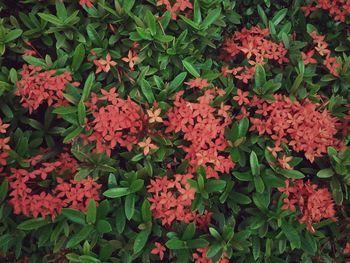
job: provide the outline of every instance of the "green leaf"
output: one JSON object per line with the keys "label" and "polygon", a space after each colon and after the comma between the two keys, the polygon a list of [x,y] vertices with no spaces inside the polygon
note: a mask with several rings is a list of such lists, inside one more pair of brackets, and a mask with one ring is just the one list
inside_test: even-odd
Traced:
{"label": "green leaf", "polygon": [[95,76],[93,72],[91,72],[87,78],[85,82],[82,94],[81,100],[85,102],[87,101],[90,95],[93,84],[95,80]]}
{"label": "green leaf", "polygon": [[169,94],[173,93],[174,92],[178,91],[178,88],[181,86],[185,79],[187,75],[187,72],[183,72],[179,74],[173,79],[174,80],[170,83],[169,88]]}
{"label": "green leaf", "polygon": [[197,78],[201,77],[200,76],[199,72],[196,70],[192,63],[189,62],[185,60],[182,60],[183,65],[190,74]]}
{"label": "green leaf", "polygon": [[186,241],[187,245],[188,248],[192,249],[203,248],[208,246],[209,244],[209,242],[207,240],[200,238],[198,239],[197,239]]}
{"label": "green leaf", "polygon": [[72,236],[69,240],[66,245],[66,248],[72,248],[76,246],[81,242],[84,240],[88,239],[87,238],[93,230],[93,226],[92,225],[89,225],[85,226],[76,234]]}
{"label": "green leaf", "polygon": [[84,102],[81,99],[78,105],[78,120],[80,125],[83,126],[84,126],[85,122],[86,115],[86,111]]}
{"label": "green leaf", "polygon": [[152,219],[152,214],[150,208],[150,202],[146,199],[145,199],[142,205],[141,210],[142,220],[145,222],[150,222]]}
{"label": "green leaf", "polygon": [[199,2],[199,0],[194,0],[193,9],[193,18],[195,23],[197,24],[201,23],[202,20],[200,7]]}
{"label": "green leaf", "polygon": [[131,195],[127,195],[125,199],[125,207],[124,205],[125,210],[125,214],[127,219],[129,220],[133,217],[135,209],[135,195],[133,194],[129,194]]}
{"label": "green leaf", "polygon": [[245,136],[248,130],[249,126],[249,122],[248,118],[245,117],[241,119],[238,126],[239,136],[240,138]]}
{"label": "green leaf", "polygon": [[99,233],[102,234],[108,233],[112,231],[112,228],[109,222],[105,220],[98,220],[96,228]]}
{"label": "green leaf", "polygon": [[221,192],[225,189],[226,185],[226,181],[224,180],[214,179],[212,180],[207,180],[207,182],[205,184],[205,189],[208,193]]}
{"label": "green leaf", "polygon": [[176,239],[170,239],[172,240],[168,240],[165,244],[167,248],[174,250],[183,249],[187,248],[185,241],[180,240]]}
{"label": "green leaf", "polygon": [[150,10],[147,10],[145,16],[146,22],[148,26],[148,27],[150,30],[152,36],[154,36],[155,35],[157,31],[156,24],[156,20],[154,16]]}
{"label": "green leaf", "polygon": [[125,12],[128,13],[130,12],[135,3],[135,0],[123,0],[123,4],[122,6]]}
{"label": "green leaf", "polygon": [[288,178],[297,179],[301,179],[305,177],[305,175],[301,172],[296,170],[292,170],[282,169],[281,171],[280,169],[280,174],[281,174],[286,177]]}
{"label": "green leaf", "polygon": [[72,64],[72,69],[73,71],[77,71],[80,67],[80,66],[84,60],[85,56],[85,51],[84,44],[81,43],[77,45],[73,55]]}
{"label": "green leaf", "polygon": [[259,238],[255,236],[253,237],[252,238],[252,249],[253,255],[255,262],[260,256],[261,251],[260,248],[260,238]]}
{"label": "green leaf", "polygon": [[97,46],[101,46],[102,45],[102,41],[99,35],[95,29],[91,24],[88,24],[87,27],[86,26],[88,36],[92,43]]}
{"label": "green leaf", "polygon": [[75,128],[72,132],[71,132],[64,138],[63,142],[66,143],[74,139],[78,136],[79,136],[81,132],[82,132],[84,128],[80,126],[80,127]]}
{"label": "green leaf", "polygon": [[130,188],[130,193],[134,193],[140,190],[144,187],[144,180],[140,179],[138,179],[134,180],[131,184],[129,190]]}
{"label": "green leaf", "polygon": [[116,226],[117,232],[121,234],[124,230],[126,222],[126,219],[124,209],[121,207],[120,206],[117,210],[115,220],[116,218]]}
{"label": "green leaf", "polygon": [[209,10],[208,14],[201,25],[202,30],[203,29],[206,29],[218,19],[221,13],[221,8],[215,8],[217,9],[213,9]]}
{"label": "green leaf", "polygon": [[257,156],[255,152],[253,150],[250,155],[250,163],[251,169],[253,176],[256,176],[260,175],[260,168]]}
{"label": "green leaf", "polygon": [[8,43],[20,37],[23,31],[20,29],[15,29],[10,31],[6,34],[4,43]]}
{"label": "green leaf", "polygon": [[272,23],[276,26],[283,20],[286,15],[288,11],[288,9],[286,8],[279,10],[274,16],[271,21],[272,21]]}
{"label": "green leaf", "polygon": [[75,113],[77,112],[77,107],[69,106],[61,106],[63,107],[58,107],[54,109],[53,110],[52,112],[56,114],[63,115],[65,115]]}
{"label": "green leaf", "polygon": [[133,248],[134,254],[136,254],[140,252],[143,249],[147,242],[149,236],[151,232],[151,228],[147,228],[138,233],[134,242]]}
{"label": "green leaf", "polygon": [[0,203],[1,203],[6,199],[8,191],[8,180],[7,182],[6,180],[2,182],[0,186]]}
{"label": "green leaf", "polygon": [[17,228],[21,230],[35,230],[46,225],[50,224],[50,223],[49,219],[39,218],[32,218],[34,219],[30,219],[23,222],[18,225]]}
{"label": "green leaf", "polygon": [[299,234],[295,228],[290,224],[285,221],[283,221],[281,226],[282,230],[282,231],[285,235],[292,245],[292,249],[295,248],[300,248],[301,246],[301,241],[299,235]]}
{"label": "green leaf", "polygon": [[336,177],[332,177],[331,184],[330,184],[333,196],[334,199],[337,205],[341,205],[343,201],[343,194],[341,185],[339,181]]}
{"label": "green leaf", "polygon": [[84,225],[86,224],[85,219],[85,217],[83,213],[78,210],[73,209],[69,208],[63,208],[62,211],[62,215],[66,216],[65,217],[71,221],[79,224]]}
{"label": "green leaf", "polygon": [[206,255],[208,258],[212,258],[219,254],[220,250],[221,252],[222,247],[220,243],[215,243],[211,245],[208,250],[206,254]]}
{"label": "green leaf", "polygon": [[46,63],[41,59],[35,58],[37,57],[27,56],[22,56],[25,61],[29,64],[40,67],[44,69],[48,68],[47,67]]}
{"label": "green leaf", "polygon": [[152,91],[151,84],[150,86],[149,82],[144,79],[142,79],[140,84],[142,92],[146,98],[147,100],[150,104],[154,102],[155,98],[153,93]]}
{"label": "green leaf", "polygon": [[94,199],[92,197],[89,202],[87,211],[86,218],[87,223],[94,224],[96,221],[96,204]]}
{"label": "green leaf", "polygon": [[255,76],[254,74],[255,86],[256,88],[261,89],[263,87],[266,82],[266,75],[265,70],[263,66],[259,64],[257,64],[256,67]]}
{"label": "green leaf", "polygon": [[53,24],[57,26],[62,26],[64,25],[63,21],[62,21],[57,17],[53,15],[45,13],[38,13],[39,16],[44,20]]}
{"label": "green leaf", "polygon": [[192,239],[195,233],[196,229],[196,225],[192,222],[193,223],[188,224],[183,234],[182,239],[183,240],[188,240]]}
{"label": "green leaf", "polygon": [[262,176],[256,176],[254,177],[253,178],[255,187],[257,192],[259,193],[263,193],[265,188],[264,182],[263,181],[261,177]]}
{"label": "green leaf", "polygon": [[329,168],[325,168],[327,169],[323,169],[317,172],[317,177],[322,178],[328,178],[333,176],[334,174],[334,173],[333,169]]}
{"label": "green leaf", "polygon": [[122,187],[118,188],[112,188],[107,190],[102,194],[105,196],[111,198],[116,198],[128,195],[129,193],[130,195],[130,191],[128,187]]}
{"label": "green leaf", "polygon": [[267,26],[268,28],[268,20],[266,15],[264,11],[260,5],[257,5],[257,7],[258,13],[266,28]]}

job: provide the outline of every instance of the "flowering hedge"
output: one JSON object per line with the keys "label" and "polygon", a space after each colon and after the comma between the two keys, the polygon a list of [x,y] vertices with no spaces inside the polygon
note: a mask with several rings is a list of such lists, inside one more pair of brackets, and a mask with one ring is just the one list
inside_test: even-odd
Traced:
{"label": "flowering hedge", "polygon": [[139,0],[27,0],[17,1],[5,0],[0,2],[0,262],[198,262],[350,262],[350,204],[349,200],[350,170],[350,68],[350,0]]}

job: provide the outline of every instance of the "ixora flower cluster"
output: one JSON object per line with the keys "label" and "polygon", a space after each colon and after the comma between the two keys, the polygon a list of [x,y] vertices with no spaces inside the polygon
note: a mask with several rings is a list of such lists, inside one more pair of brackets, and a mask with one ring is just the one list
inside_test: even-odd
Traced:
{"label": "ixora flower cluster", "polygon": [[284,200],[284,204],[281,209],[289,209],[294,212],[296,211],[296,205],[298,206],[301,214],[299,220],[300,224],[306,224],[309,231],[313,233],[316,232],[312,225],[313,223],[317,223],[321,221],[321,219],[331,219],[336,221],[335,215],[334,204],[330,193],[327,188],[323,188],[319,189],[317,185],[313,184],[309,181],[305,182],[302,180],[295,180],[291,186],[289,181],[286,181],[286,187],[277,189],[286,194],[286,198]]}
{"label": "ixora flower cluster", "polygon": [[[22,79],[17,82],[16,87],[17,85],[16,95],[21,97],[21,102],[23,107],[28,108],[29,112],[31,113],[35,110],[42,104],[45,102],[49,105],[58,106],[68,105],[68,101],[64,97],[64,92],[67,85],[72,80],[72,76],[70,72],[63,72],[62,74],[56,75],[56,70],[43,71],[42,68],[30,65],[24,64],[21,73]],[[79,87],[79,83],[76,82],[71,84]]]}
{"label": "ixora flower cluster", "polygon": [[275,142],[274,148],[271,150],[276,157],[278,152],[282,150],[281,143],[285,143],[291,146],[295,152],[304,152],[305,158],[314,163],[315,157],[320,157],[327,153],[327,147],[333,147],[341,151],[346,148],[342,140],[337,138],[338,130],[341,124],[338,118],[331,116],[327,110],[319,111],[317,108],[322,106],[306,100],[302,102],[292,101],[287,97],[279,94],[274,95],[275,101],[270,101],[262,100],[255,97],[250,103],[252,107],[256,108],[255,112],[260,117],[250,117],[251,124],[250,131],[256,131],[261,135],[266,134],[270,136]]}
{"label": "ixora flower cluster", "polygon": [[[78,182],[72,179],[76,171],[77,165],[77,161],[71,157],[66,153],[62,153],[55,162],[41,162],[43,156],[39,155],[26,160],[35,169],[31,171],[24,169],[11,168],[8,178],[9,184],[11,190],[9,194],[10,198],[9,202],[13,207],[15,214],[23,214],[29,217],[31,216],[35,218],[40,216],[43,217],[49,216],[53,219],[60,213],[62,208],[73,208],[85,212],[91,199],[94,199],[97,203],[100,199],[99,194],[100,184],[96,183],[93,179],[89,177]],[[40,183],[48,180],[56,181],[56,187],[53,189],[42,187]],[[63,177],[67,177],[66,181]]]}
{"label": "ixora flower cluster", "polygon": [[229,61],[239,59],[241,54],[248,62],[249,66],[239,66],[231,69],[225,65],[222,69],[223,75],[233,74],[236,79],[240,80],[244,83],[247,84],[250,79],[255,75],[255,64],[264,64],[266,60],[270,60],[275,61],[279,64],[289,63],[289,60],[286,55],[288,51],[282,43],[275,43],[267,38],[270,34],[269,29],[262,29],[258,27],[253,27],[250,29],[244,28],[239,32],[235,32],[233,36],[225,39],[221,52],[220,58]]}
{"label": "ixora flower cluster", "polygon": [[261,0],[149,0],[145,1],[123,0],[55,0],[51,1],[8,1],[0,4],[2,17],[0,25],[0,262],[109,262],[113,263],[150,262],[218,263],[239,262],[350,262],[350,84],[350,39],[348,27],[350,23],[350,0],[273,1]]}

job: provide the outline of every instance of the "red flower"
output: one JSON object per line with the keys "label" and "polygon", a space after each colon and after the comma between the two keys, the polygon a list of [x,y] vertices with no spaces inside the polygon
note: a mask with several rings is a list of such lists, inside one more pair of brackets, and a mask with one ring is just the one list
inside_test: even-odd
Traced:
{"label": "red flower", "polygon": [[93,5],[91,1],[93,0],[79,0],[79,4],[82,6],[85,6],[89,8],[93,7]]}
{"label": "red flower", "polygon": [[234,96],[233,99],[238,102],[238,105],[247,104],[249,103],[249,101],[247,97],[248,97],[249,93],[248,91],[244,92],[240,89],[237,89],[237,96]]}
{"label": "red flower", "polygon": [[310,50],[310,51],[306,53],[302,52],[301,51],[302,57],[303,61],[304,59],[304,63],[305,65],[312,64],[317,64],[317,63],[316,59],[312,58],[314,54],[315,51],[314,50]]}
{"label": "red flower", "polygon": [[151,254],[158,254],[161,261],[162,259],[163,261],[164,256],[164,253],[166,250],[167,249],[158,242],[155,242],[155,246],[157,246],[151,250]]}
{"label": "red flower", "polygon": [[192,88],[197,88],[202,89],[208,87],[209,84],[207,80],[205,79],[199,78],[195,78],[197,79],[191,79],[191,80],[187,82],[183,82]]}
{"label": "red flower", "polygon": [[96,73],[96,74],[102,72],[100,71],[109,72],[111,68],[117,65],[117,63],[111,59],[111,57],[109,53],[108,53],[105,60],[104,59],[94,60],[93,61],[96,66],[97,66]]}

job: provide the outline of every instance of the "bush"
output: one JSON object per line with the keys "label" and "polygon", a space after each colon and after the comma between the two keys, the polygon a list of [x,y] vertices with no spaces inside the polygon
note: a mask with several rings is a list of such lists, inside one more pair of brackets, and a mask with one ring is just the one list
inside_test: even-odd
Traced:
{"label": "bush", "polygon": [[349,216],[350,152],[349,145],[350,115],[350,69],[349,1],[329,0],[302,1],[238,0],[85,0],[45,1],[37,0],[7,1],[0,1],[0,191],[0,262],[255,262],[350,262]]}

